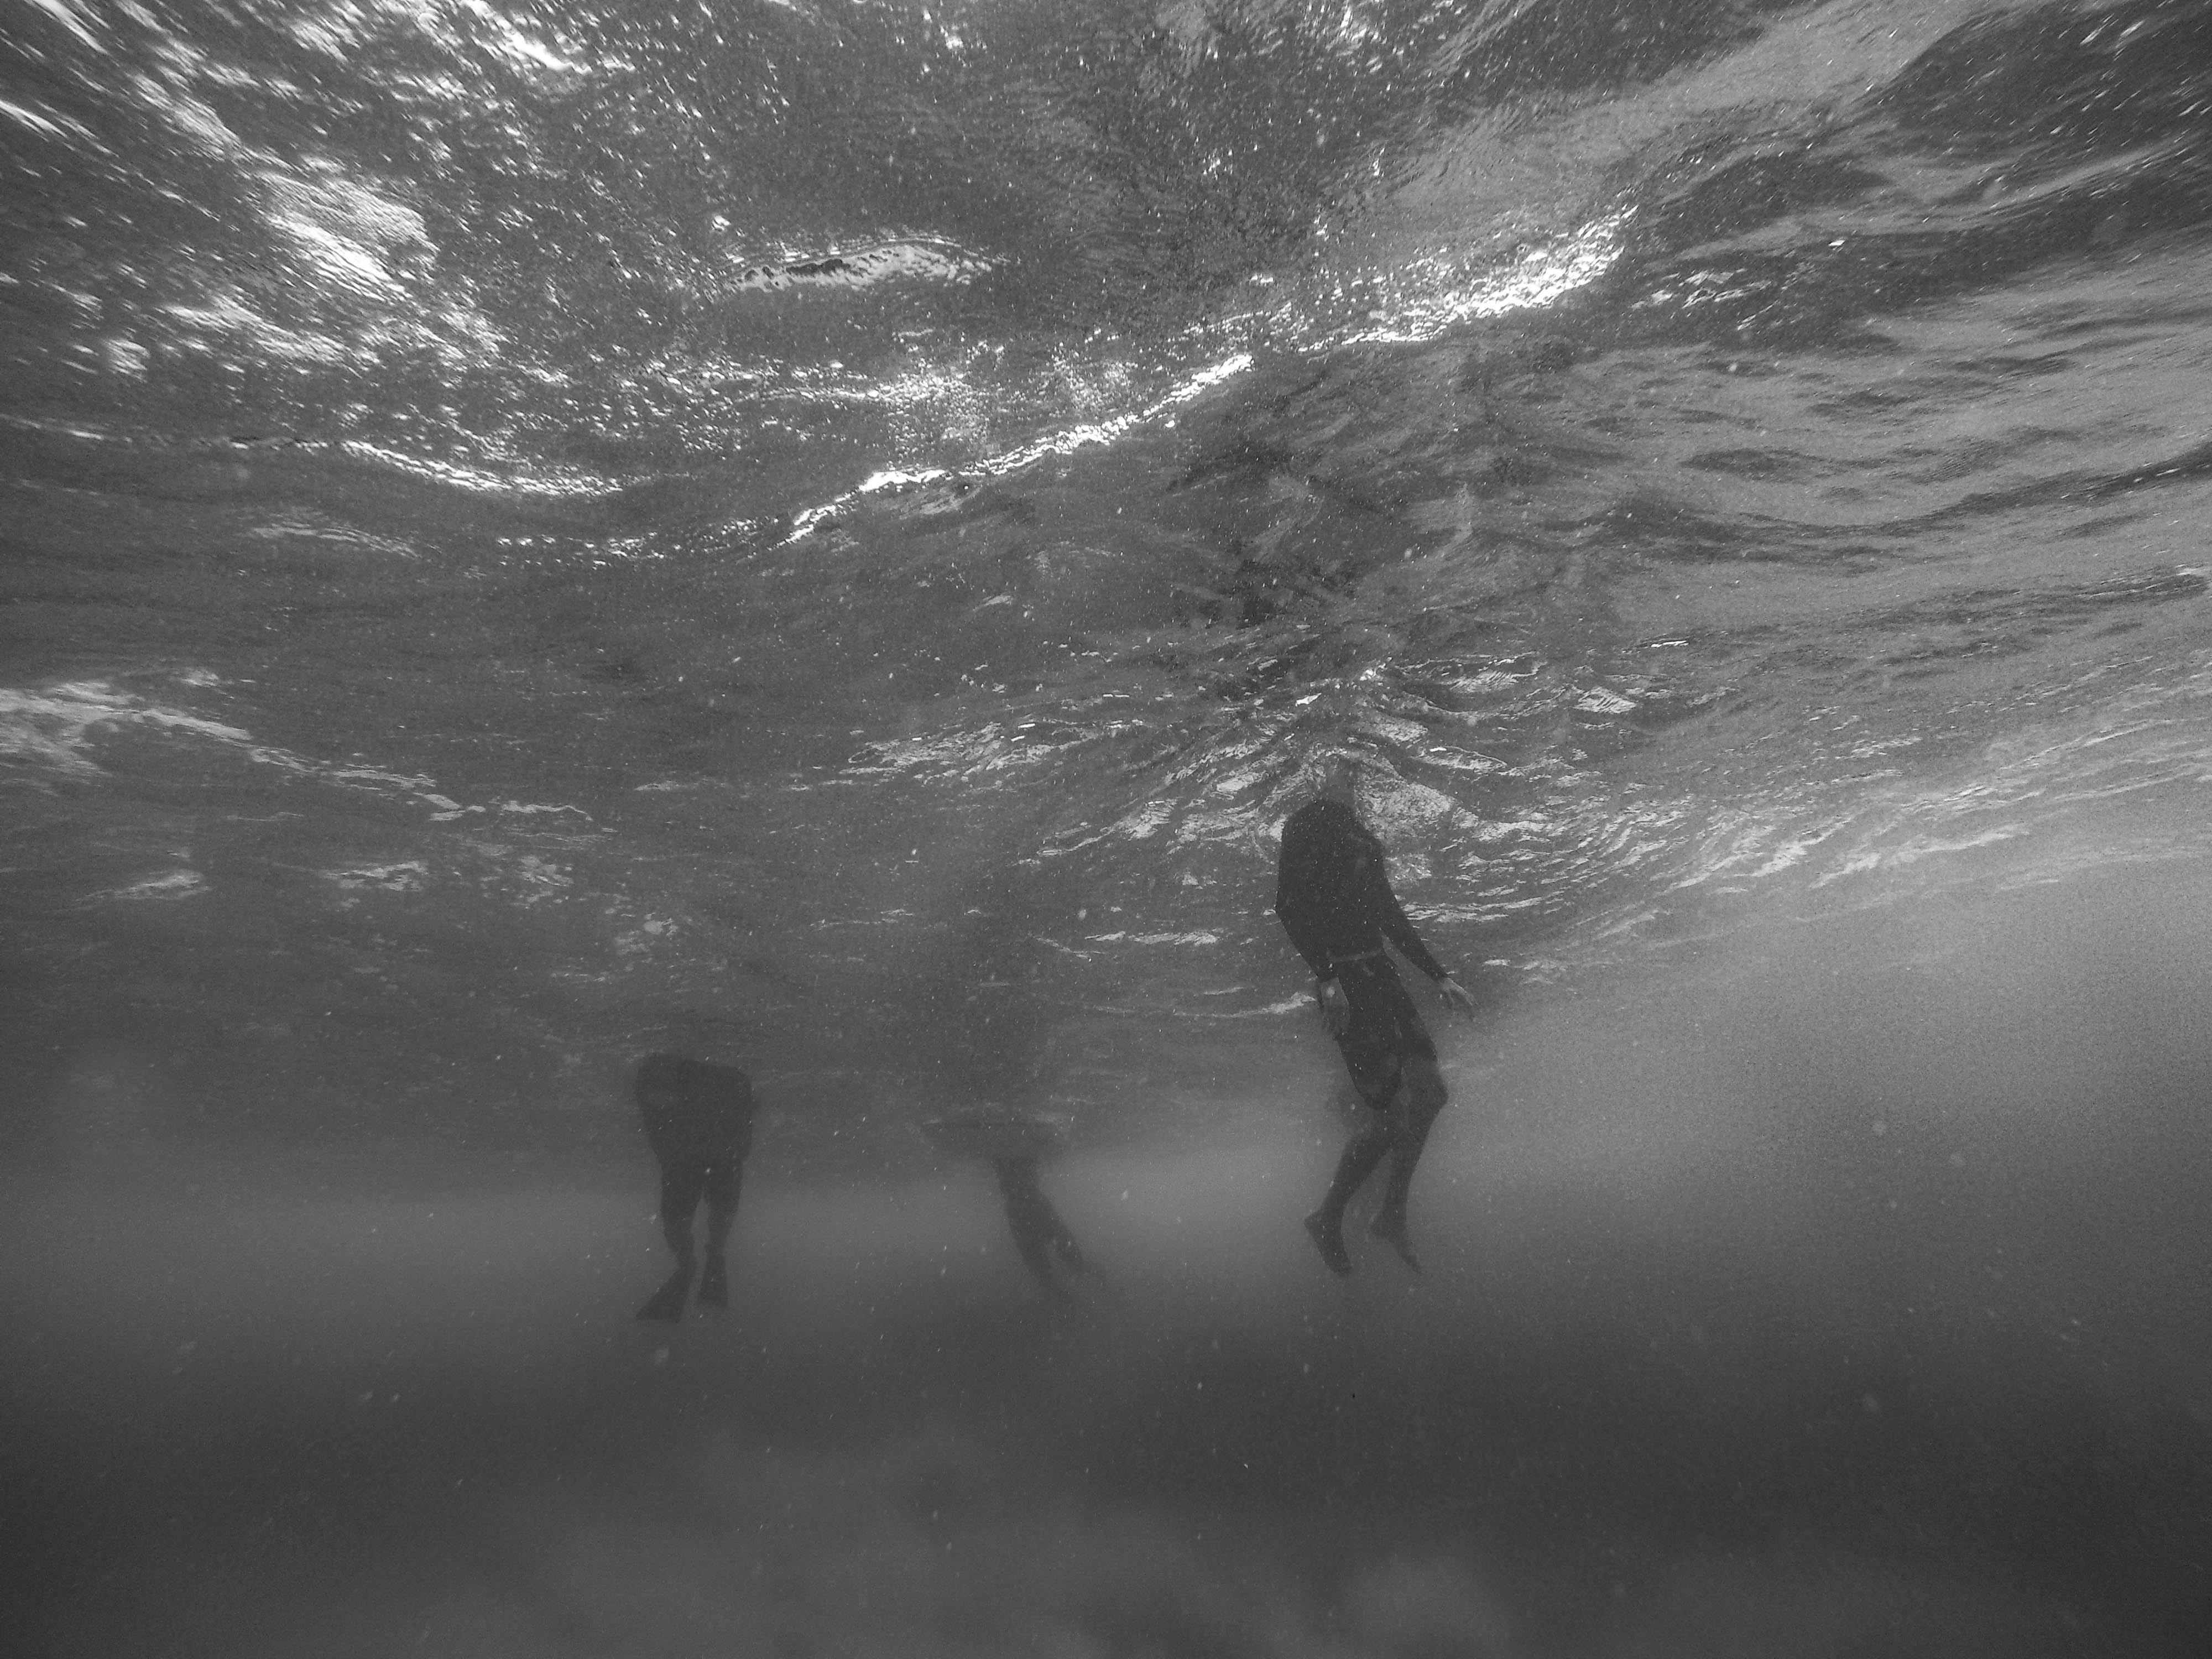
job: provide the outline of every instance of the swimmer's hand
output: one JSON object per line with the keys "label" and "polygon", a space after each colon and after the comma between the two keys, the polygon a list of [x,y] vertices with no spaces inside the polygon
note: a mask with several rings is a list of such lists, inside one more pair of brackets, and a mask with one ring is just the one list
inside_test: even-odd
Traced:
{"label": "swimmer's hand", "polygon": [[1434,982],[1438,992],[1449,1004],[1462,1013],[1473,1014],[1477,1007],[1473,994],[1448,974]]}
{"label": "swimmer's hand", "polygon": [[1322,1018],[1332,1036],[1342,1036],[1350,1029],[1352,1013],[1350,998],[1339,980],[1332,978],[1317,981],[1316,994]]}

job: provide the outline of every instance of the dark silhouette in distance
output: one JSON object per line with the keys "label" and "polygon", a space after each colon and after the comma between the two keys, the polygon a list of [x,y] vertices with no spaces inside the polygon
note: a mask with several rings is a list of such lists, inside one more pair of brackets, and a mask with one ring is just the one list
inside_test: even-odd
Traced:
{"label": "dark silhouette in distance", "polygon": [[1041,1155],[1058,1137],[1052,1121],[1035,1114],[987,1106],[929,1120],[923,1126],[931,1140],[945,1151],[989,1164],[999,1186],[1008,1229],[1022,1261],[1045,1291],[1058,1300],[1074,1301],[1071,1280],[1097,1273],[1041,1185]]}
{"label": "dark silhouette in distance", "polygon": [[[659,1217],[665,1237],[677,1261],[676,1268],[638,1313],[641,1320],[679,1321],[696,1272],[700,1305],[720,1308],[727,1304],[726,1245],[736,1213],[744,1162],[750,1150],[755,1102],[747,1074],[735,1067],[660,1052],[646,1057],[637,1071],[634,1091],[646,1133],[661,1170]],[[702,1273],[692,1236],[692,1219],[703,1196],[708,1206],[705,1261]]]}

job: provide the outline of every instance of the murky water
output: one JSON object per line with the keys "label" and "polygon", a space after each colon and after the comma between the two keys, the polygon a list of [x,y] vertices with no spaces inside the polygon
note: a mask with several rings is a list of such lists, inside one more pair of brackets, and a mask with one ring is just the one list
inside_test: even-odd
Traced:
{"label": "murky water", "polygon": [[[6,1616],[35,1652],[1242,1654],[2181,1653],[2207,1621],[2206,920],[2211,332],[2202,289],[2212,24],[2193,3],[712,5],[15,0],[1,35],[0,799],[8,1490],[22,1584]],[[1272,915],[1274,830],[1328,755],[1351,750],[1408,908],[1485,1009],[1437,1028],[1453,1099],[1415,1191],[1425,1279],[1376,1252],[1340,1285],[1298,1231],[1342,1137],[1334,1057]],[[663,1267],[629,1068],[671,1045],[743,1062],[763,1101],[723,1317],[635,1322]],[[923,1121],[987,1096],[1054,1113],[1068,1132],[1045,1182],[1114,1294],[1061,1310],[1024,1278],[985,1174],[946,1155]]]}

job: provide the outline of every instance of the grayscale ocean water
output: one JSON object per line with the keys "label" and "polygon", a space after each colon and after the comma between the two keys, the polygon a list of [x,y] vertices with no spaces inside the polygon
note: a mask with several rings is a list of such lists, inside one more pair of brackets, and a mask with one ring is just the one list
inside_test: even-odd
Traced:
{"label": "grayscale ocean water", "polygon": [[[2191,1654],[2212,1628],[2212,9],[2191,0],[0,0],[0,1389],[1,1647],[37,1656],[994,1656],[1368,1659]],[[1421,1280],[1361,1235],[1340,1283],[1300,1231],[1345,1133],[1337,1060],[1269,908],[1279,821],[1346,751],[1418,925],[1482,1000],[1471,1022],[1430,1006],[1452,1096],[1413,1193]],[[665,1267],[629,1072],[665,1047],[744,1064],[763,1102],[721,1316],[634,1320]],[[932,1115],[989,1099],[1066,1125],[1044,1182],[1115,1294],[1060,1310],[1023,1275],[988,1176],[922,1132]]]}

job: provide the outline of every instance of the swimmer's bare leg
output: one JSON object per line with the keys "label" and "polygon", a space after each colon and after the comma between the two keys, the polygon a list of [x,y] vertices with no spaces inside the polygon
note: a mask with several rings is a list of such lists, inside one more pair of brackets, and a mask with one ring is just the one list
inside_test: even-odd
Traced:
{"label": "swimmer's bare leg", "polygon": [[1025,1266],[1048,1293],[1062,1299],[1073,1300],[1070,1292],[1060,1284],[1054,1264],[1055,1254],[1073,1242],[1042,1188],[1036,1155],[1024,1152],[993,1159],[994,1170],[1001,1194],[1007,1227]]}
{"label": "swimmer's bare leg", "polygon": [[702,1307],[720,1310],[727,1307],[727,1283],[726,1262],[720,1255],[709,1255],[705,1259],[700,1279],[697,1301]]}
{"label": "swimmer's bare leg", "polygon": [[664,1237],[678,1263],[665,1281],[638,1311],[638,1319],[671,1322],[680,1320],[696,1266],[690,1223],[698,1203],[703,1182],[701,1176],[664,1172],[660,1217]]}
{"label": "swimmer's bare leg", "polygon": [[1304,1224],[1327,1265],[1339,1275],[1349,1275],[1352,1270],[1352,1261],[1341,1234],[1345,1211],[1353,1195],[1390,1149],[1394,1140],[1389,1123],[1379,1119],[1354,1134],[1346,1143],[1329,1188],[1320,1207],[1305,1218]]}
{"label": "swimmer's bare leg", "polygon": [[687,1266],[679,1266],[640,1310],[636,1316],[641,1320],[674,1323],[680,1320],[691,1283],[693,1269]]}
{"label": "swimmer's bare leg", "polygon": [[1390,1245],[1407,1268],[1417,1275],[1425,1275],[1425,1270],[1411,1243],[1407,1224],[1402,1218],[1393,1224],[1379,1212],[1370,1224],[1370,1232]]}
{"label": "swimmer's bare leg", "polygon": [[1424,1272],[1411,1244],[1407,1210],[1412,1179],[1432,1126],[1448,1096],[1433,1060],[1420,1060],[1407,1062],[1400,1094],[1393,1103],[1389,1172],[1382,1203],[1370,1224],[1370,1233],[1389,1243],[1407,1267],[1416,1273]]}
{"label": "swimmer's bare leg", "polygon": [[1031,1231],[1017,1230],[1014,1235],[1018,1251],[1024,1261],[1042,1288],[1058,1300],[1074,1301],[1073,1295],[1060,1281],[1053,1267],[1051,1241]]}
{"label": "swimmer's bare leg", "polygon": [[706,1254],[698,1291],[698,1301],[702,1306],[720,1309],[727,1307],[726,1246],[736,1215],[741,1167],[719,1168],[709,1175],[707,1190],[708,1219]]}
{"label": "swimmer's bare leg", "polygon": [[1064,1224],[1058,1224],[1055,1229],[1053,1243],[1054,1249],[1061,1261],[1072,1271],[1080,1273],[1091,1271],[1091,1265],[1085,1257],[1079,1243]]}

